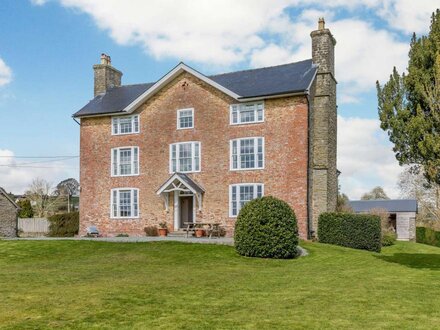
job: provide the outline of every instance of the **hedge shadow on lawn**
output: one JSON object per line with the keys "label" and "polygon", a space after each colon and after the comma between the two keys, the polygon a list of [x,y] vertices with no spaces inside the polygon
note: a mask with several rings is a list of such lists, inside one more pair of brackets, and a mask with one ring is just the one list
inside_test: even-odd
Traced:
{"label": "hedge shadow on lawn", "polygon": [[417,269],[421,269],[440,270],[440,254],[434,254],[424,253],[420,254],[402,253],[397,253],[390,256],[380,255],[375,257],[382,260],[386,262],[399,264],[408,267]]}

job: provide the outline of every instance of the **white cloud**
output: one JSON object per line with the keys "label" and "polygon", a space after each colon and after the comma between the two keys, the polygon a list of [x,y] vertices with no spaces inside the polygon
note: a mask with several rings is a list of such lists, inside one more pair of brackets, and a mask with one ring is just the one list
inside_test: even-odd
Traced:
{"label": "white cloud", "polygon": [[45,4],[50,0],[31,0],[31,3],[34,5],[40,5],[40,6]]}
{"label": "white cloud", "polygon": [[0,184],[7,192],[18,193],[24,193],[32,181],[34,179],[38,177],[46,180],[54,185],[58,183],[62,180],[71,177],[78,178],[77,160],[71,161],[48,161],[46,158],[43,163],[41,159],[20,159],[14,158],[14,152],[7,149],[0,149]]}
{"label": "white cloud", "polygon": [[398,198],[399,194],[396,186],[398,177],[402,170],[394,156],[391,143],[389,142],[385,132],[380,129],[379,120],[374,119],[352,118],[346,118],[338,116],[338,169],[342,172],[340,178],[341,190],[345,193],[352,199],[356,199],[360,198],[362,194],[369,191],[377,185],[381,185],[390,197]]}
{"label": "white cloud", "polygon": [[11,68],[7,66],[5,62],[0,58],[0,87],[5,85],[11,82],[12,78],[12,72]]}

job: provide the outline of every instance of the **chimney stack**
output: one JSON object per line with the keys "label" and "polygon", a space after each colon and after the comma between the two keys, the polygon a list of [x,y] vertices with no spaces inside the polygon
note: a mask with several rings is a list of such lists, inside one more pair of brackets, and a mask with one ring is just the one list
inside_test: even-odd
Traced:
{"label": "chimney stack", "polygon": [[111,88],[121,86],[121,82],[122,72],[112,67],[111,62],[111,58],[109,55],[102,53],[100,59],[100,64],[93,65],[94,73],[94,96],[104,93]]}
{"label": "chimney stack", "polygon": [[319,18],[318,23],[318,29],[311,32],[312,46],[312,60],[314,64],[318,66],[313,95],[311,127],[310,165],[311,169],[310,183],[311,191],[309,192],[312,203],[312,207],[311,214],[309,214],[312,229],[316,233],[319,215],[323,212],[330,212],[335,211],[338,191],[336,160],[337,142],[337,116],[336,93],[335,64],[335,52],[334,52],[336,41],[329,29],[325,28],[325,22],[324,18]]}

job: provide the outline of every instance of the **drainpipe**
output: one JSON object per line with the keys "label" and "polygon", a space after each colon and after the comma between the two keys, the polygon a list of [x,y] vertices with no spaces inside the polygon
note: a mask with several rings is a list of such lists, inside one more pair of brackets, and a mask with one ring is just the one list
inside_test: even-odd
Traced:
{"label": "drainpipe", "polygon": [[308,133],[307,146],[308,150],[307,152],[308,156],[307,167],[307,237],[309,240],[312,239],[313,227],[311,216],[312,215],[311,204],[311,187],[310,183],[311,173],[311,141],[310,141],[312,133],[311,131],[312,127],[312,123],[311,114],[313,109],[312,108],[310,100],[310,95],[308,90],[306,96],[307,101],[308,105]]}

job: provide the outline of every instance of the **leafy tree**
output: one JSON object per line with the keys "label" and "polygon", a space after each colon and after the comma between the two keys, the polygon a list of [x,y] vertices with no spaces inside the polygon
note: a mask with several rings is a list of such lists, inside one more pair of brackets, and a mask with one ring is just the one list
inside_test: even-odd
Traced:
{"label": "leafy tree", "polygon": [[64,180],[59,183],[58,184],[56,188],[55,193],[57,196],[63,196],[67,198],[67,212],[71,212],[71,197],[78,194],[79,192],[79,184],[77,180],[73,178],[69,178],[65,180]]}
{"label": "leafy tree", "polygon": [[378,186],[374,188],[369,192],[362,195],[361,200],[385,200],[389,199],[389,198],[382,187]]}
{"label": "leafy tree", "polygon": [[382,86],[377,81],[378,110],[382,129],[388,132],[390,140],[394,145],[394,151],[397,159],[401,165],[408,164],[415,170],[421,170],[429,182],[440,183],[440,44],[440,10],[438,9],[432,16],[429,35],[417,38],[414,33],[410,45],[408,68],[408,73],[400,75],[395,67],[389,81]]}
{"label": "leafy tree", "polygon": [[30,200],[26,199],[22,199],[18,201],[17,204],[20,208],[18,215],[19,218],[32,218],[34,215]]}

